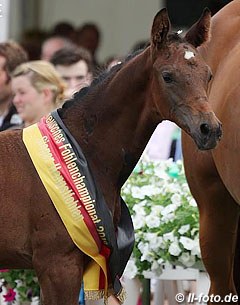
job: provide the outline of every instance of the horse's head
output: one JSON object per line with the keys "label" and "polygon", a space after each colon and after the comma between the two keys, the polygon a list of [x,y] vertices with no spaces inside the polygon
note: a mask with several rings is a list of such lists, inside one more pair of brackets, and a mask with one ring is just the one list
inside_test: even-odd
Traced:
{"label": "horse's head", "polygon": [[[208,84],[211,78],[211,71],[198,52],[196,48],[206,41],[209,35],[211,15],[209,10],[205,9],[200,19],[191,28],[186,34],[184,38],[180,38],[180,34],[170,34],[170,23],[166,9],[162,9],[155,17],[152,28],[151,43],[151,48],[154,72],[152,92],[155,106],[162,119],[168,119],[175,122],[194,139],[199,149],[204,150],[214,148],[222,135],[221,124],[211,109],[208,101],[207,92]],[[159,104],[159,92],[161,92],[161,108]]]}

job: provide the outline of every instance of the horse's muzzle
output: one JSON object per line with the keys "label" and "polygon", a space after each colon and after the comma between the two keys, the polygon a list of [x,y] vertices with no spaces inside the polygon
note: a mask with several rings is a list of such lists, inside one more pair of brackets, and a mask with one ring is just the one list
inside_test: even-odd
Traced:
{"label": "horse's muzzle", "polygon": [[214,125],[214,127],[207,123],[202,123],[200,126],[198,133],[199,134],[195,137],[194,138],[197,145],[200,150],[207,150],[215,148],[217,144],[220,140],[222,136],[222,125],[219,121],[215,127]]}

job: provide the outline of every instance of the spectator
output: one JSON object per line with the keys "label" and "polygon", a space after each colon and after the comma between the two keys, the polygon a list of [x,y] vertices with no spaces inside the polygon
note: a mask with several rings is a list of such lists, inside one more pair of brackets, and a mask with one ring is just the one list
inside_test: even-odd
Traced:
{"label": "spectator", "polygon": [[41,30],[37,29],[30,29],[32,30],[27,30],[22,34],[22,38],[20,43],[21,45],[27,53],[28,55],[28,60],[32,61],[33,60],[39,60],[41,55],[41,47],[44,40],[46,39],[47,33]]}
{"label": "spectator", "polygon": [[71,48],[65,48],[58,51],[54,54],[50,61],[66,83],[67,85],[67,89],[65,93],[66,98],[71,98],[71,96],[82,88],[87,86],[91,83],[92,79],[92,59],[90,53],[86,50],[82,48],[78,47],[73,47]]}
{"label": "spectator", "polygon": [[152,160],[156,160],[156,161],[169,159],[168,158],[170,157],[172,145],[173,135],[178,127],[173,123],[169,121],[166,120],[159,124],[150,139],[145,149],[145,152],[148,157]]}
{"label": "spectator", "polygon": [[32,61],[22,64],[15,69],[12,74],[12,88],[14,95],[13,102],[18,112],[24,123],[24,128],[39,121],[44,116],[61,105],[64,97],[64,93],[65,85],[61,78],[51,63],[39,60],[40,61]]}
{"label": "spectator", "polygon": [[12,103],[12,94],[10,73],[20,64],[27,61],[28,59],[27,53],[25,51],[20,45],[12,41],[0,43],[0,131],[5,130],[13,126],[21,123],[20,119],[15,108]]}
{"label": "spectator", "polygon": [[69,22],[65,21],[61,21],[56,24],[55,25],[53,29],[52,34],[55,36],[63,37],[72,40],[70,41],[75,41],[75,29],[73,25]]}
{"label": "spectator", "polygon": [[181,131],[179,127],[177,127],[172,136],[172,140],[170,152],[169,157],[173,159],[173,161],[177,161],[182,159],[182,153],[181,136]]}
{"label": "spectator", "polygon": [[74,44],[68,39],[60,36],[52,36],[43,41],[41,52],[41,59],[43,60],[50,61],[50,59],[55,52],[63,48],[70,46]]}
{"label": "spectator", "polygon": [[101,36],[100,30],[99,30],[98,26],[94,23],[84,23],[76,32],[76,42],[79,46],[89,50],[90,54],[91,52],[92,58],[94,71],[96,71],[100,66],[100,65],[97,59],[97,51],[100,44]]}

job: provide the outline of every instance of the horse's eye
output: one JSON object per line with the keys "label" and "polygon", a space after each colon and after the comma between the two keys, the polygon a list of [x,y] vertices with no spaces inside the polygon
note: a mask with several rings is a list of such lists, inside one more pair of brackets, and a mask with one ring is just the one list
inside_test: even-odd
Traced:
{"label": "horse's eye", "polygon": [[164,82],[168,83],[172,83],[173,82],[173,78],[171,74],[168,72],[162,72],[162,77],[164,81]]}

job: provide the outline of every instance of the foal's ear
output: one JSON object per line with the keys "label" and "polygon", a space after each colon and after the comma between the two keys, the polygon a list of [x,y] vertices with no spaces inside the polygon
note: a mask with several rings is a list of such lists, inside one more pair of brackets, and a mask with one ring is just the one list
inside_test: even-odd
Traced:
{"label": "foal's ear", "polygon": [[211,15],[211,13],[209,9],[207,8],[205,8],[200,18],[189,30],[186,34],[185,37],[186,40],[195,47],[197,47],[199,46],[208,40],[209,40],[210,36]]}
{"label": "foal's ear", "polygon": [[166,41],[168,33],[169,33],[171,26],[166,7],[165,9],[160,10],[155,17],[153,22],[151,34],[151,41],[152,45],[158,48]]}

